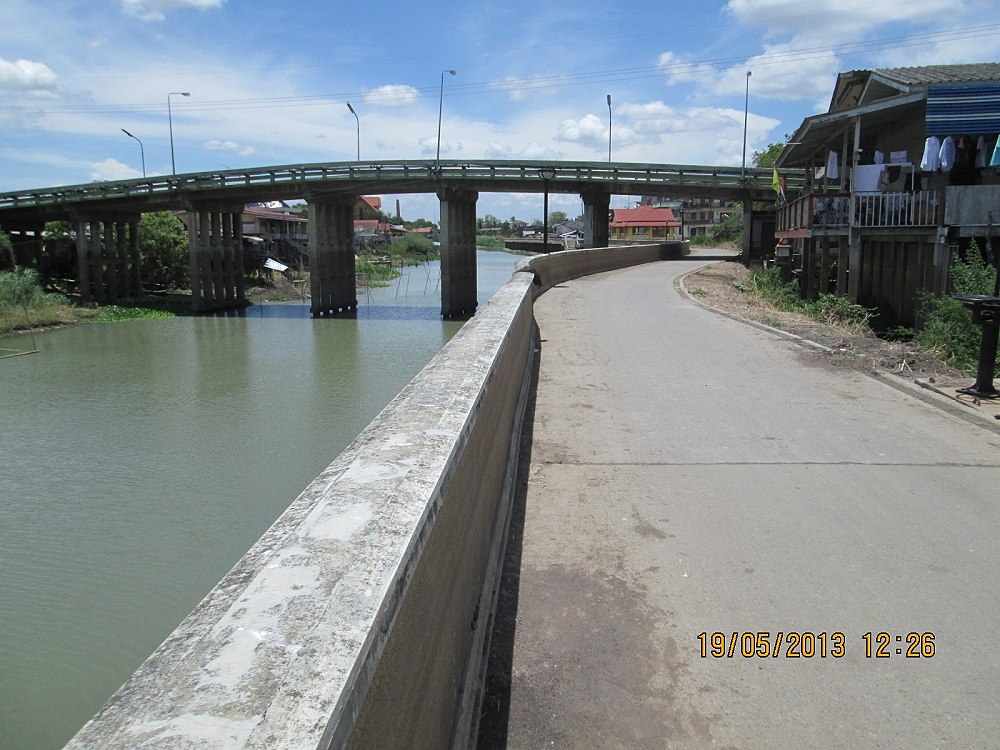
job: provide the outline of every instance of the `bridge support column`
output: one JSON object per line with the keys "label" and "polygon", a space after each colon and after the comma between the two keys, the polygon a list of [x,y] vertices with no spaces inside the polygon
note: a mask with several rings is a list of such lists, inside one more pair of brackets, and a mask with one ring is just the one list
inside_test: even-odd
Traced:
{"label": "bridge support column", "polygon": [[90,216],[78,218],[76,239],[79,293],[82,301],[103,304],[113,303],[142,293],[139,265],[138,232],[138,216],[131,215],[126,217]]}
{"label": "bridge support column", "polygon": [[188,212],[190,279],[193,309],[197,312],[239,308],[246,305],[242,244],[242,206],[225,210],[200,208],[194,208]]}
{"label": "bridge support column", "polygon": [[311,296],[311,313],[315,317],[356,310],[357,306],[353,211],[357,198],[353,195],[312,196],[308,201],[309,211],[308,238]]}
{"label": "bridge support column", "polygon": [[610,194],[602,191],[589,191],[581,194],[584,204],[584,237],[583,244],[584,248],[607,247],[610,242],[610,222],[609,215],[611,198]]}
{"label": "bridge support column", "polygon": [[477,306],[476,214],[477,192],[450,188],[439,189],[441,225],[441,245],[442,315],[446,317],[470,316],[475,313]]}

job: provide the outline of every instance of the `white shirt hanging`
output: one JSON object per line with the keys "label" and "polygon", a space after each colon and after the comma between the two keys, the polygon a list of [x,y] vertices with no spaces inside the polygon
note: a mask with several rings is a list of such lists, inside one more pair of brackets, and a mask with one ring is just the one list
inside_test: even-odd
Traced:
{"label": "white shirt hanging", "polygon": [[949,172],[955,164],[956,146],[954,140],[951,136],[947,136],[941,144],[940,153],[940,166],[943,172]]}
{"label": "white shirt hanging", "polygon": [[923,154],[920,165],[921,170],[930,172],[935,171],[940,167],[940,153],[941,145],[938,138],[934,136],[930,136],[926,140]]}
{"label": "white shirt hanging", "polygon": [[826,177],[830,179],[839,179],[839,154],[834,151],[829,151],[826,167]]}
{"label": "white shirt hanging", "polygon": [[985,136],[980,136],[977,142],[975,162],[975,168],[984,168],[988,166],[989,158],[989,154],[987,142]]}

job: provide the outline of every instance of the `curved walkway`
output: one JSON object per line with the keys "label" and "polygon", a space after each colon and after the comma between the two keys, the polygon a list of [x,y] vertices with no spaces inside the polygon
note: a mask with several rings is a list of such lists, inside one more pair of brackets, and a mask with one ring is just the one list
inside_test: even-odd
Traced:
{"label": "curved walkway", "polygon": [[[689,748],[978,747],[994,745],[1000,688],[1000,610],[995,591],[1000,572],[1000,436],[866,376],[822,367],[822,353],[710,312],[677,295],[674,279],[704,262],[694,258],[633,268],[560,284],[535,301],[541,351],[526,484],[512,530],[479,747]],[[768,639],[737,640],[733,657],[702,657],[699,633],[723,632],[727,653],[734,633],[768,633]],[[880,632],[889,633],[888,658],[866,658],[866,632],[874,653]],[[903,657],[908,633],[928,634],[916,646],[934,657]],[[742,647],[772,652],[779,632],[783,640],[778,657],[741,657]],[[815,642],[815,657],[793,658],[792,653]],[[796,644],[794,633],[815,634]]]}

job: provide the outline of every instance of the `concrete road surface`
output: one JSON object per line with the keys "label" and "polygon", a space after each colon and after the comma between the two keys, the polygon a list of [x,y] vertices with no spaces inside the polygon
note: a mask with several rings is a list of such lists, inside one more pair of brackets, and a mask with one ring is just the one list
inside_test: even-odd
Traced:
{"label": "concrete road surface", "polygon": [[674,279],[701,264],[695,259],[638,267],[566,283],[546,293],[535,305],[542,341],[527,489],[513,527],[507,571],[514,577],[503,593],[480,747],[545,748],[968,748],[1000,745],[1000,436],[872,378],[823,365],[824,354],[701,308],[675,292]]}

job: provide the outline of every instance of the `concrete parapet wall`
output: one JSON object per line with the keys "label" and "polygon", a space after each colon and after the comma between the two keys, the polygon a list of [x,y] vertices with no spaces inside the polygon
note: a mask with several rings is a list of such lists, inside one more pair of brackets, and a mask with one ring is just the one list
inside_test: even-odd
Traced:
{"label": "concrete parapet wall", "polygon": [[579,276],[681,255],[684,247],[649,246],[563,252],[530,260],[466,325],[335,461],[303,492],[240,561],[67,746],[71,748],[424,748],[465,747],[474,733],[498,575],[509,519],[519,443],[536,342],[531,300],[546,287]]}
{"label": "concrete parapet wall", "polygon": [[645,263],[682,257],[690,253],[690,243],[685,240],[642,245],[628,245],[572,250],[532,258],[521,266],[520,270],[530,269],[535,273],[536,281],[534,293],[536,297],[556,284],[579,277]]}

